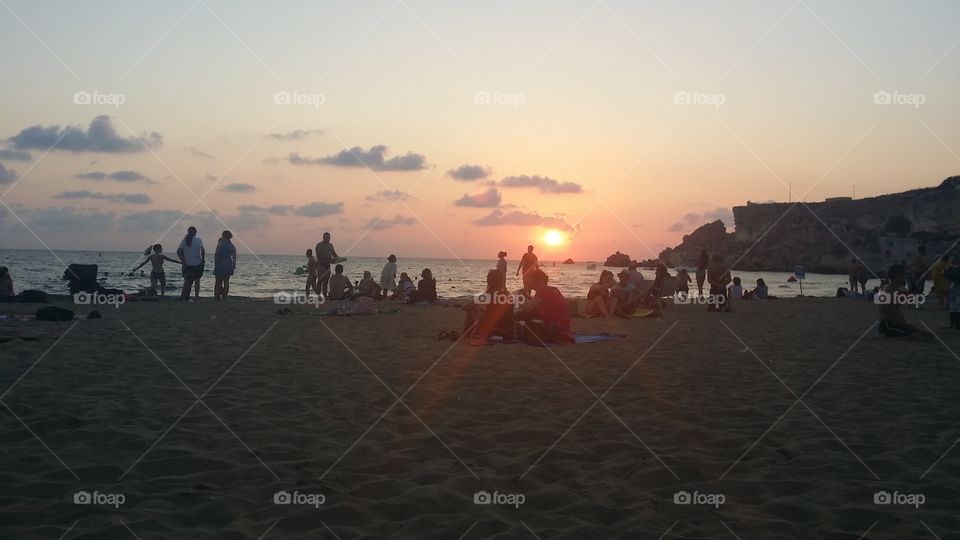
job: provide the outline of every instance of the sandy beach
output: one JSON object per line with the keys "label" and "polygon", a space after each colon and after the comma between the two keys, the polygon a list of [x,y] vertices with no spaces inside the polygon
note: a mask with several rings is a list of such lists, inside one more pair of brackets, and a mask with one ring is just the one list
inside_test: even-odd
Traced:
{"label": "sandy beach", "polygon": [[[460,327],[461,310],[447,307],[416,308],[370,317],[322,317],[311,307],[296,306],[290,315],[276,315],[277,306],[265,301],[131,303],[101,310],[104,319],[57,323],[3,321],[0,333],[38,339],[14,339],[0,345],[0,381],[3,387],[2,506],[3,538],[165,538],[817,538],[933,538],[957,529],[958,455],[951,448],[960,436],[954,379],[960,371],[960,336],[942,328],[946,315],[928,307],[907,315],[932,327],[945,343],[922,344],[884,339],[876,334],[876,306],[855,300],[791,299],[741,304],[730,314],[711,314],[696,306],[671,306],[659,320],[574,320],[574,331],[624,333],[626,338],[606,343],[538,348],[514,343],[480,347],[437,340],[437,332]],[[10,304],[5,313],[30,313],[38,306]],[[73,504],[77,492],[88,492],[94,504]],[[489,492],[492,504],[475,504],[476,493]],[[881,490],[890,494],[894,504],[875,504]],[[275,504],[277,492],[288,492],[292,504]]]}

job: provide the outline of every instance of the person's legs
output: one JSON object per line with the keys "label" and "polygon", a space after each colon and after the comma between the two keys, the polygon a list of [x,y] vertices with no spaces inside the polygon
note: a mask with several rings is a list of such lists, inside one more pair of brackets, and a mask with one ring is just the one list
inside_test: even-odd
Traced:
{"label": "person's legs", "polygon": [[705,273],[699,270],[696,275],[696,280],[698,289],[698,293],[699,297],[703,297],[703,286],[705,282]]}
{"label": "person's legs", "polygon": [[222,295],[222,300],[226,301],[229,293],[230,283],[230,275],[228,275],[223,278],[223,282],[221,291]]}
{"label": "person's legs", "polygon": [[200,283],[200,278],[198,277],[194,279],[194,291],[195,299],[199,299]]}
{"label": "person's legs", "polygon": [[157,282],[158,280],[156,275],[152,273],[151,272],[150,281],[150,288],[154,290],[155,291],[157,291]]}
{"label": "person's legs", "polygon": [[184,275],[184,280],[183,287],[180,300],[185,301],[189,299],[191,286],[194,280],[190,277]]}
{"label": "person's legs", "polygon": [[215,279],[214,296],[215,301],[220,301],[222,289],[223,285],[223,277],[215,275]]}
{"label": "person's legs", "polygon": [[166,285],[165,274],[160,274],[158,277],[158,281],[160,286],[159,293],[160,296],[165,296],[165,291]]}
{"label": "person's legs", "polygon": [[319,288],[322,295],[326,297],[328,293],[328,287],[330,275],[330,265],[318,265],[319,274],[318,278]]}

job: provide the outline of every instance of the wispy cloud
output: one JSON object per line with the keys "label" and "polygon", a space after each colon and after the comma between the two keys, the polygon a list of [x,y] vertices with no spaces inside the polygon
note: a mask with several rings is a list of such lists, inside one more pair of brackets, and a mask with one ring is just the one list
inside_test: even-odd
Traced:
{"label": "wispy cloud", "polygon": [[454,202],[455,205],[465,207],[490,208],[494,208],[500,206],[502,199],[500,192],[496,188],[492,187],[481,193],[470,195],[465,194],[464,196]]}
{"label": "wispy cloud", "polygon": [[416,223],[416,219],[412,217],[406,217],[399,215],[392,218],[374,218],[369,221],[367,225],[368,230],[379,231],[389,229],[398,226],[409,225],[413,225]]}
{"label": "wispy cloud", "polygon": [[184,149],[187,153],[195,157],[206,159],[214,159],[214,156],[210,154],[205,152],[198,148],[194,146],[189,146]]}
{"label": "wispy cloud", "polygon": [[385,191],[380,191],[372,195],[367,196],[365,200],[372,201],[406,201],[416,199],[413,196],[398,190],[383,190]]}
{"label": "wispy cloud", "polygon": [[347,168],[367,168],[377,171],[413,171],[426,169],[426,159],[424,155],[409,152],[403,155],[386,159],[385,155],[387,150],[387,146],[379,145],[367,150],[357,147],[324,157],[317,158],[302,156],[295,152],[288,155],[287,160],[291,164],[300,166],[317,165],[323,165]]}
{"label": "wispy cloud", "polygon": [[583,190],[581,185],[573,182],[560,182],[554,179],[547,177],[539,176],[518,175],[503,178],[497,185],[507,188],[535,188],[544,193],[581,193]]}
{"label": "wispy cloud", "polygon": [[31,153],[27,151],[23,150],[11,149],[0,149],[0,159],[3,159],[13,161],[30,161],[33,159]]}
{"label": "wispy cloud", "polygon": [[156,183],[148,177],[137,171],[131,170],[121,170],[110,173],[99,171],[94,171],[86,173],[82,173],[74,175],[75,178],[87,180],[100,181],[110,180],[124,183],[143,182],[147,184]]}
{"label": "wispy cloud", "polygon": [[220,188],[220,191],[234,193],[250,193],[256,191],[256,186],[251,184],[243,183],[230,183]]}
{"label": "wispy cloud", "polygon": [[472,222],[476,225],[483,226],[537,226],[550,227],[573,232],[575,229],[562,218],[553,216],[542,216],[535,212],[526,212],[518,211],[506,212],[498,209]]}
{"label": "wispy cloud", "polygon": [[0,162],[0,184],[5,184],[12,183],[17,180],[18,175],[14,170],[8,169]]}
{"label": "wispy cloud", "polygon": [[61,127],[56,125],[46,127],[38,125],[23,129],[8,141],[15,149],[30,150],[111,153],[134,153],[161,147],[162,137],[158,132],[146,133],[139,137],[123,137],[118,135],[109,116],[101,115],[93,119],[87,129],[75,126]]}
{"label": "wispy cloud", "polygon": [[313,202],[301,206],[289,205],[275,205],[267,207],[263,207],[255,205],[244,205],[237,208],[242,212],[256,212],[267,213],[275,215],[289,215],[305,217],[321,217],[343,213],[345,205],[341,202],[335,203],[317,202]]}
{"label": "wispy cloud", "polygon": [[319,135],[324,133],[324,131],[320,129],[311,129],[307,130],[301,129],[295,129],[295,130],[283,133],[271,133],[266,136],[272,139],[282,141],[290,141],[306,139],[314,135]]}
{"label": "wispy cloud", "polygon": [[53,198],[66,199],[85,199],[102,200],[111,202],[133,204],[149,204],[153,200],[146,194],[137,193],[133,194],[119,193],[107,193],[93,192],[84,190],[74,191],[63,192],[53,196]]}

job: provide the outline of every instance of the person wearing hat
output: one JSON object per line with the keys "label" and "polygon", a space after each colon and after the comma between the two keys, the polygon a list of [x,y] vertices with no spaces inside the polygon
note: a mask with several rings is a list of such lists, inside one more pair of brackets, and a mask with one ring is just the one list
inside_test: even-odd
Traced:
{"label": "person wearing hat", "polygon": [[392,254],[388,256],[388,261],[384,266],[381,273],[380,286],[385,299],[390,293],[397,290],[396,276],[398,268],[397,265],[397,260],[396,255]]}

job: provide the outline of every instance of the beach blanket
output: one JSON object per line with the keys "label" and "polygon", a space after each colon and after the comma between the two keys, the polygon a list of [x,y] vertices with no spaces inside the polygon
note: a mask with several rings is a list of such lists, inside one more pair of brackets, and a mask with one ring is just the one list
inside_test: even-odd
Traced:
{"label": "beach blanket", "polygon": [[624,334],[617,335],[605,333],[592,335],[588,334],[584,334],[572,333],[576,344],[586,344],[612,341],[626,337]]}

